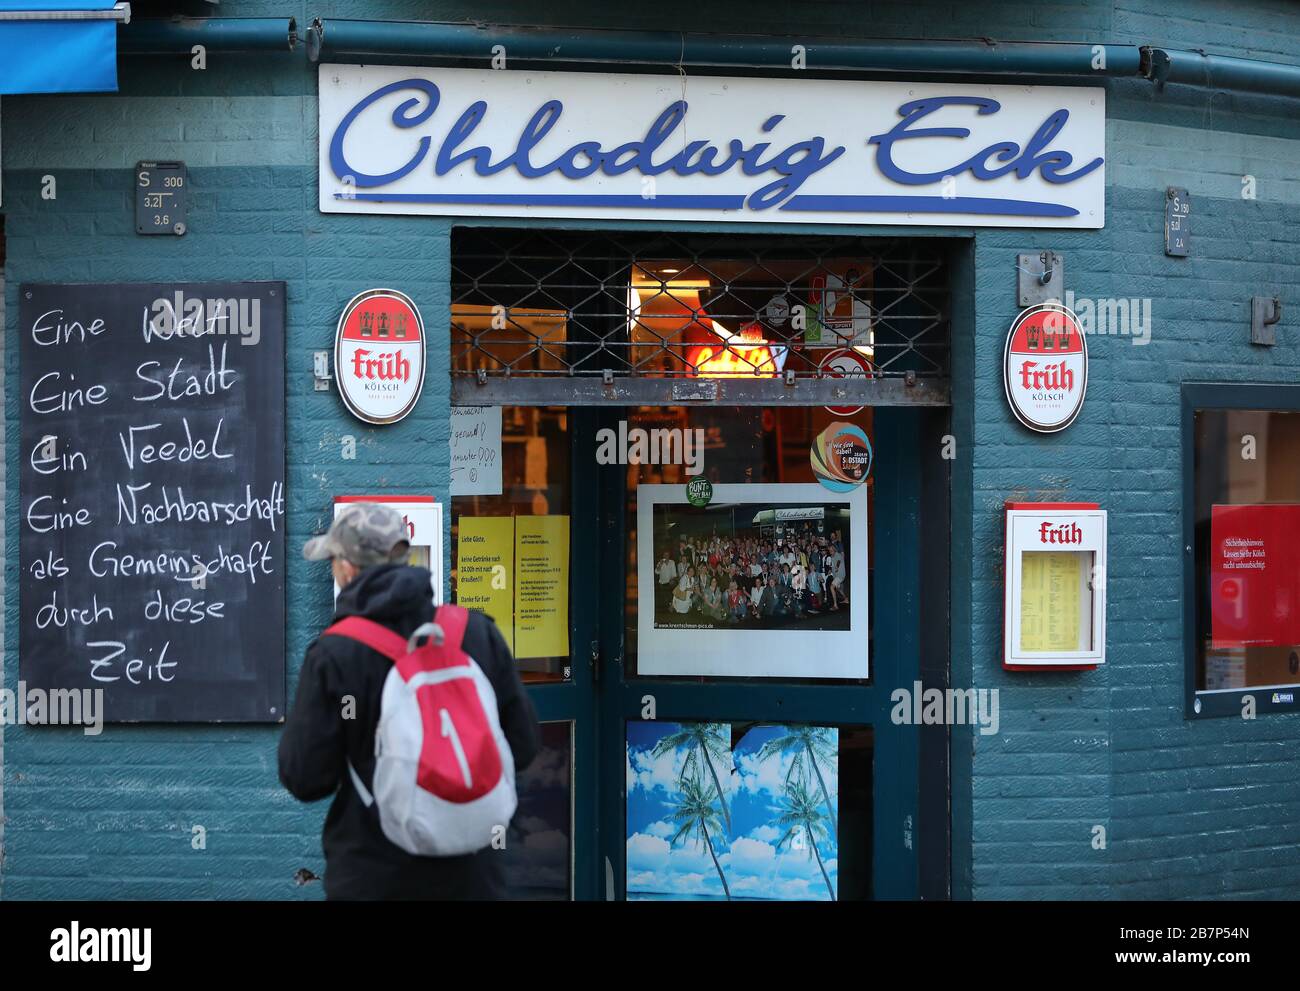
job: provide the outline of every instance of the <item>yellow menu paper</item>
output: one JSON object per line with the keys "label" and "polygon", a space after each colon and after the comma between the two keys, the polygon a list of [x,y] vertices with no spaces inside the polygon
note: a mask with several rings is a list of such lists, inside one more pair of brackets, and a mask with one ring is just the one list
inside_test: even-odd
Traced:
{"label": "yellow menu paper", "polygon": [[515,634],[514,655],[519,658],[568,656],[569,652],[568,630],[569,558],[569,516],[547,515],[543,516],[520,516],[515,518]]}
{"label": "yellow menu paper", "polygon": [[513,517],[479,517],[461,516],[458,524],[457,605],[482,611],[494,620],[513,652],[514,648],[514,575],[515,530]]}
{"label": "yellow menu paper", "polygon": [[1081,599],[1085,562],[1090,561],[1092,555],[1079,552],[1034,552],[1023,552],[1021,571],[1020,633],[1021,649],[1028,652],[1072,652],[1080,649]]}

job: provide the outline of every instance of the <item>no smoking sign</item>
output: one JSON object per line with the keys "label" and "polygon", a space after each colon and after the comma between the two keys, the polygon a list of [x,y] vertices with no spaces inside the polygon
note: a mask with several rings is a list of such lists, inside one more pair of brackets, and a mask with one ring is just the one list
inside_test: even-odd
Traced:
{"label": "no smoking sign", "polygon": [[[874,378],[878,372],[867,358],[854,349],[838,349],[829,353],[819,365],[819,370],[824,376],[832,378]],[[838,416],[851,416],[861,411],[865,406],[830,406],[824,407],[832,414]]]}

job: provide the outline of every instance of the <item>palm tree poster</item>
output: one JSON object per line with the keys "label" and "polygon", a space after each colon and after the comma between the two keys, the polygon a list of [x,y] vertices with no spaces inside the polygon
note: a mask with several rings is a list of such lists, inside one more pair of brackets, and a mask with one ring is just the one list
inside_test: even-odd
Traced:
{"label": "palm tree poster", "polygon": [[762,724],[744,730],[734,743],[731,723],[674,723],[630,722],[627,729],[627,897],[631,900],[834,900],[837,887],[838,839],[838,732],[835,728]]}

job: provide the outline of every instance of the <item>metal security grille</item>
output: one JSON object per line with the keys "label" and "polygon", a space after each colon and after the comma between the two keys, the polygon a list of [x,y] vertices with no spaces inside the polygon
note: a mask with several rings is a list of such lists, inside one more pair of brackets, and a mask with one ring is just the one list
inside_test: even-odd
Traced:
{"label": "metal security grille", "polygon": [[624,404],[732,402],[736,404],[945,405],[949,400],[949,274],[942,242],[913,239],[541,231],[460,227],[453,233],[451,327],[454,404]]}

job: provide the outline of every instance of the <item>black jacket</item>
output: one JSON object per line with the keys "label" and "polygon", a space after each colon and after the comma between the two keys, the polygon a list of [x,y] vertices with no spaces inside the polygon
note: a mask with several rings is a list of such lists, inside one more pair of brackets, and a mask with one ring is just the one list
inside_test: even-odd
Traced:
{"label": "black jacket", "polygon": [[[279,744],[279,778],[297,799],[310,802],[334,795],[323,829],[327,899],[481,899],[506,897],[501,851],[490,848],[472,855],[443,858],[412,856],[384,837],[375,809],[364,807],[350,780],[345,761],[349,758],[368,790],[373,783],[375,738],[383,684],[392,664],[388,658],[355,641],[331,636],[317,639],[308,647],[294,703]],[[472,611],[462,646],[480,666],[495,690],[502,728],[513,754],[517,774],[531,762],[539,748],[539,723],[506,644],[492,620]],[[383,564],[366,570],[339,593],[334,620],[355,614],[376,621],[406,637],[434,614],[428,569]],[[354,718],[344,719],[344,696],[355,699]]]}

